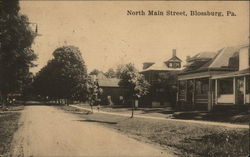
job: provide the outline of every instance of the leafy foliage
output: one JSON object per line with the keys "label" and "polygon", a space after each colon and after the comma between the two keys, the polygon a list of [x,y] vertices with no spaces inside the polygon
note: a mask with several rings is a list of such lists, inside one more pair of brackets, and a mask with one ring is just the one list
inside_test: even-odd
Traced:
{"label": "leafy foliage", "polygon": [[101,73],[103,72],[97,69],[92,70],[89,74],[90,75],[99,75],[97,74]]}
{"label": "leafy foliage", "polygon": [[133,64],[130,63],[120,68],[120,76],[121,80],[119,83],[120,86],[128,87],[128,88],[130,91],[132,97],[136,97],[138,98],[143,96],[147,94],[150,84],[145,80],[143,75],[139,73],[137,69],[135,68]]}
{"label": "leafy foliage", "polygon": [[116,77],[116,73],[113,68],[112,68],[108,69],[108,70],[105,74],[106,77],[109,78],[115,78]]}
{"label": "leafy foliage", "polygon": [[0,14],[0,92],[3,97],[6,97],[7,94],[14,92],[20,92],[24,87],[25,82],[31,74],[29,72],[29,68],[35,66],[32,61],[34,61],[37,57],[33,50],[32,51],[31,46],[36,35],[29,26],[29,21],[26,16],[19,13],[19,4],[18,0],[2,0],[0,7],[1,7]]}
{"label": "leafy foliage", "polygon": [[89,103],[91,106],[95,104],[96,102],[100,101],[99,98],[100,100],[100,96],[102,92],[100,88],[98,86],[97,82],[91,78],[89,77],[88,76],[87,83],[87,95]]}
{"label": "leafy foliage", "polygon": [[37,91],[37,94],[39,94],[53,98],[69,99],[82,101],[86,100],[87,93],[87,72],[86,68],[85,63],[78,48],[73,46],[64,46],[56,49],[53,53],[54,58],[48,62],[48,64],[44,67],[41,70],[37,75],[35,79],[34,86]]}

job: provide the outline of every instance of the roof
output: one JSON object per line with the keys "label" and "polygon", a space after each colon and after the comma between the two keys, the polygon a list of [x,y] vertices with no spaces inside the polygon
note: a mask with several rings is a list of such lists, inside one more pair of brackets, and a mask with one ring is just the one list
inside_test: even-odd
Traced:
{"label": "roof", "polygon": [[154,64],[148,68],[141,71],[142,72],[154,70],[163,71],[173,71],[182,70],[182,68],[171,68],[167,67],[166,63],[164,62],[158,62]]}
{"label": "roof", "polygon": [[178,71],[183,69],[181,68],[169,68],[166,63],[171,62],[182,62],[182,60],[178,58],[178,57],[174,55],[175,56],[173,56],[169,59],[162,59],[154,63],[152,62],[146,62],[144,63],[148,63],[153,65],[148,65],[150,66],[140,72],[151,71]]}
{"label": "roof", "polygon": [[230,62],[232,58],[237,58],[239,54],[239,47],[226,47],[216,52],[203,52],[199,53],[188,60],[187,67],[188,68],[185,68],[182,74],[194,72],[210,70],[237,70],[235,64],[233,64]]}
{"label": "roof", "polygon": [[205,60],[214,58],[216,56],[217,52],[201,52],[197,54],[189,59],[188,58],[188,62],[194,61],[197,60]]}
{"label": "roof", "polygon": [[233,57],[237,56],[239,53],[239,47],[227,47],[223,49],[222,49],[219,53],[216,58],[214,58],[213,62],[207,67],[212,68],[217,68],[226,67],[230,67],[229,62],[230,58]]}
{"label": "roof", "polygon": [[168,60],[166,61],[169,62],[182,62],[182,60],[176,56],[174,56]]}
{"label": "roof", "polygon": [[119,87],[119,83],[120,79],[114,78],[108,78],[104,79],[99,79],[97,80],[100,87]]}
{"label": "roof", "polygon": [[250,68],[246,68],[248,69],[244,69],[239,71],[226,73],[213,76],[212,79],[225,78],[233,77],[238,76],[243,76],[250,75]]}

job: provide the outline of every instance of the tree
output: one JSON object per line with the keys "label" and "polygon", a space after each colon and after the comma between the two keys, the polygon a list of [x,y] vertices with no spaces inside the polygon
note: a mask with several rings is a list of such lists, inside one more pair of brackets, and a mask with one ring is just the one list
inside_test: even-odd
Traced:
{"label": "tree", "polygon": [[24,85],[25,80],[29,78],[29,68],[35,66],[33,62],[37,57],[31,47],[36,34],[29,26],[29,21],[27,17],[19,12],[19,0],[2,0],[0,7],[1,7],[0,14],[0,94],[2,98],[2,103],[4,107],[7,99],[7,95],[17,92],[22,92]]}
{"label": "tree", "polygon": [[34,82],[34,86],[37,91],[37,93],[43,96],[48,96],[53,99],[65,99],[68,105],[68,100],[86,101],[87,97],[87,71],[84,60],[82,58],[80,51],[77,47],[73,46],[64,46],[56,49],[53,53],[54,58],[48,62],[48,64],[44,67],[41,70],[37,75]]}
{"label": "tree", "polygon": [[[135,68],[133,64],[129,63],[130,64],[127,64],[120,69],[120,77],[121,79],[119,83],[120,86],[126,87],[129,89],[130,97],[131,98],[134,100],[146,95],[149,91],[148,92],[150,84],[145,80],[143,75],[139,73],[137,69]],[[134,101],[132,104],[132,113],[131,118],[133,118],[134,108]]]}
{"label": "tree", "polygon": [[106,77],[109,78],[115,78],[116,77],[116,73],[113,68],[112,68],[108,69],[108,70],[105,74]]}
{"label": "tree", "polygon": [[122,72],[126,65],[127,64],[119,64],[116,69],[116,73],[115,71],[116,75],[116,77],[118,78],[122,78],[121,77]]}
{"label": "tree", "polygon": [[101,73],[103,72],[97,69],[92,70],[89,74],[90,75],[99,75],[97,74]]}
{"label": "tree", "polygon": [[87,80],[87,95],[89,103],[89,104],[91,108],[92,114],[93,112],[93,105],[97,103],[100,103],[100,95],[102,94],[102,90],[98,87],[98,83],[89,76]]}

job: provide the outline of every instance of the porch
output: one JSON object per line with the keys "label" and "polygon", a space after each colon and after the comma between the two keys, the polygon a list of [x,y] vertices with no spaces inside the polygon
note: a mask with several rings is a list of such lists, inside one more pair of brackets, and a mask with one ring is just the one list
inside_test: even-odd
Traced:
{"label": "porch", "polygon": [[248,70],[248,73],[233,72],[229,73],[213,75],[205,75],[201,74],[194,78],[191,78],[187,76],[178,78],[177,106],[177,110],[206,110],[210,111],[220,107],[221,106],[239,106],[239,105],[248,107],[250,103],[250,75]]}
{"label": "porch", "polygon": [[[203,77],[205,78],[200,78],[185,80],[179,80],[178,83],[178,87],[177,102],[178,100],[177,106],[178,106],[180,110],[211,110],[212,106],[211,108],[212,102],[213,104],[215,100],[214,97],[214,87],[213,89],[214,82],[208,77]],[[210,103],[210,107],[209,105]]]}
{"label": "porch", "polygon": [[214,76],[212,78],[215,82],[215,104],[218,105],[231,105],[229,104],[238,105],[245,105],[250,104],[250,77],[249,73],[244,73],[237,72],[233,73],[230,73],[226,75]]}

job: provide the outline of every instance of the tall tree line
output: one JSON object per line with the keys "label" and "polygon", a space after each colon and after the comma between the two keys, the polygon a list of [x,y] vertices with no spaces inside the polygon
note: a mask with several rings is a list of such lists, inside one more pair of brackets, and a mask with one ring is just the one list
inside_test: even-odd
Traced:
{"label": "tall tree line", "polygon": [[1,103],[4,104],[6,103],[7,97],[10,94],[18,92],[19,94],[23,90],[26,80],[31,77],[30,71],[29,73],[29,68],[35,66],[32,61],[34,61],[37,57],[31,47],[35,37],[36,37],[36,33],[31,29],[29,20],[27,16],[23,15],[19,12],[20,9],[18,0],[2,0],[0,4],[0,89]]}

